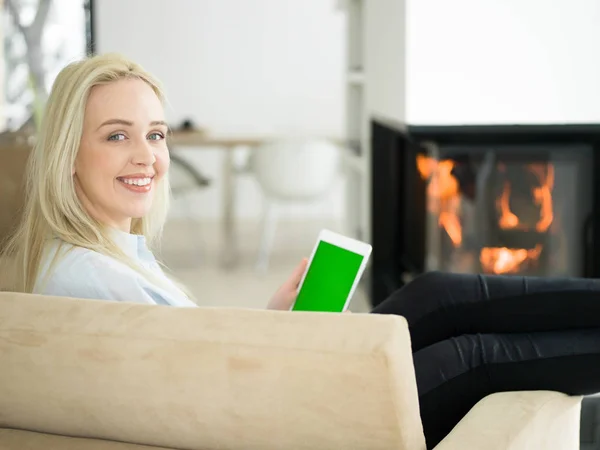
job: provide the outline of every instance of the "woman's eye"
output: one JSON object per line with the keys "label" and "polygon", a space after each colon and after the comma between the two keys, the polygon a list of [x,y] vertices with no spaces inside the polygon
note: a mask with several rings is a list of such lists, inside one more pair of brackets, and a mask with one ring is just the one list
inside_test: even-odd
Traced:
{"label": "woman's eye", "polygon": [[152,133],[148,136],[150,140],[160,140],[164,138],[164,136],[162,133],[158,133],[158,132],[156,133]]}
{"label": "woman's eye", "polygon": [[110,136],[109,136],[108,140],[113,141],[118,141],[123,140],[125,139],[125,135],[121,133],[117,133]]}

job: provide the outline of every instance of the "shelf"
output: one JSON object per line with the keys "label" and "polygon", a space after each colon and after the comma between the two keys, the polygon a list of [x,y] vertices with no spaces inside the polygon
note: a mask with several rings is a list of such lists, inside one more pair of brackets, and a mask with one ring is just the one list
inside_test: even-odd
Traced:
{"label": "shelf", "polygon": [[360,67],[364,64],[364,7],[363,0],[349,0],[346,2],[347,22],[347,46],[349,67],[353,70]]}
{"label": "shelf", "polygon": [[346,150],[343,155],[343,160],[345,166],[360,174],[363,174],[365,170],[365,163],[364,159],[357,155],[352,153],[350,149],[344,149]]}
{"label": "shelf", "polygon": [[365,237],[368,226],[366,196],[369,171],[370,167],[367,146],[365,139],[366,119],[367,81],[365,66],[365,48],[366,4],[373,0],[345,0],[347,24],[346,46],[347,52],[347,64],[345,68],[346,119],[345,124],[347,140],[343,146],[342,158],[342,164],[346,181],[345,189],[346,193],[346,220],[348,229],[353,237],[360,239]]}
{"label": "shelf", "polygon": [[347,73],[347,80],[349,84],[354,85],[360,85],[364,84],[365,78],[364,72],[357,70],[353,70]]}
{"label": "shelf", "polygon": [[362,144],[360,140],[360,138],[355,138],[353,139],[349,139],[346,141],[345,148],[349,154],[359,157],[361,156],[362,152]]}

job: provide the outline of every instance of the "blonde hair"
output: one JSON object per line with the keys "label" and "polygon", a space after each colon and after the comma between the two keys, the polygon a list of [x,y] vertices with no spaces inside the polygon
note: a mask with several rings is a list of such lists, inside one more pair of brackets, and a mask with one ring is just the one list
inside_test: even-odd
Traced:
{"label": "blonde hair", "polygon": [[[164,104],[164,96],[159,82],[139,65],[118,54],[103,54],[69,64],[58,74],[46,105],[43,118],[29,162],[26,181],[26,200],[21,223],[5,248],[5,252],[16,264],[15,291],[31,293],[35,289],[47,245],[54,238],[73,246],[82,247],[117,259],[168,290],[173,289],[126,256],[111,238],[109,229],[91,216],[82,205],[77,196],[72,172],[79,149],[83,131],[85,109],[92,88],[124,79],[137,78],[147,83]],[[160,237],[168,212],[170,189],[166,174],[157,184],[152,207],[146,217],[132,220],[131,233],[145,236],[150,245]],[[59,250],[46,273],[49,275],[56,264]]]}

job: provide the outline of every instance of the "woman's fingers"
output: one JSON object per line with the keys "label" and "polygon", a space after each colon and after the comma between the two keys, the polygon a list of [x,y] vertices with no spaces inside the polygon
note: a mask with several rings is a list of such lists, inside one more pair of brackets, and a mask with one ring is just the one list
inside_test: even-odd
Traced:
{"label": "woman's fingers", "polygon": [[299,284],[306,269],[308,263],[308,259],[307,258],[303,258],[302,260],[294,270],[291,276],[290,277],[289,281],[294,288],[297,288]]}

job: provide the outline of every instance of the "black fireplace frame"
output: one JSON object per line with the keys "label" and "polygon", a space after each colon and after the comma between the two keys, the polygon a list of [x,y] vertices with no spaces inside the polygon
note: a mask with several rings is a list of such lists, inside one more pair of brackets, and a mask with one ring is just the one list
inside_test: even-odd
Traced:
{"label": "black fireplace frame", "polygon": [[[408,170],[408,164],[414,165],[414,157],[422,148],[422,143],[428,141],[440,146],[479,145],[483,146],[498,145],[584,144],[592,148],[592,165],[593,179],[591,197],[592,214],[585,225],[586,231],[582,237],[585,253],[583,277],[600,278],[600,124],[488,125],[453,125],[437,126],[407,125],[376,117],[371,119],[371,242],[373,247],[370,271],[371,288],[370,297],[374,307],[417,274],[425,272],[425,183],[414,170]],[[405,192],[413,188],[414,195],[397,195],[398,192]],[[407,211],[415,212],[414,217],[407,217]]]}

